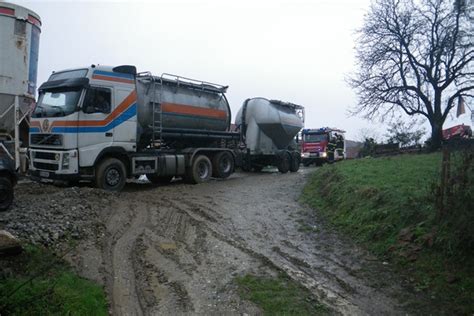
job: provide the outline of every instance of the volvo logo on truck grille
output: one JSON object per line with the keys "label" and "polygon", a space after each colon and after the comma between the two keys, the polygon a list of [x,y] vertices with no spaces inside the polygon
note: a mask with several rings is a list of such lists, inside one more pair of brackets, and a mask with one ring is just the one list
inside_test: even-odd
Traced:
{"label": "volvo logo on truck grille", "polygon": [[42,124],[42,127],[43,131],[48,131],[49,127],[49,120],[47,119],[45,119]]}

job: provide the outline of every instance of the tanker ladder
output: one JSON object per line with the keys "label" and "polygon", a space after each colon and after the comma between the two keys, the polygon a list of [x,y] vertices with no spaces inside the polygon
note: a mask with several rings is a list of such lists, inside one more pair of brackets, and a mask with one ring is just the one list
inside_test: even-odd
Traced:
{"label": "tanker ladder", "polygon": [[163,138],[162,136],[163,126],[162,105],[161,107],[162,96],[163,90],[162,92],[163,83],[161,77],[159,82],[160,86],[160,97],[158,101],[156,100],[157,88],[157,77],[153,76],[151,72],[147,71],[147,72],[138,73],[137,76],[144,78],[149,81],[149,89],[152,89],[151,97],[149,103],[152,108],[152,119],[151,130],[151,146],[155,148],[161,148],[163,144]]}
{"label": "tanker ladder", "polygon": [[159,100],[160,101],[156,102],[156,81],[155,77],[151,76],[152,80],[153,88],[153,100],[151,101],[153,106],[153,110],[152,133],[152,141],[153,147],[157,148],[161,148],[163,143],[163,139],[162,135],[163,127],[162,105],[163,83],[160,77],[160,87]]}

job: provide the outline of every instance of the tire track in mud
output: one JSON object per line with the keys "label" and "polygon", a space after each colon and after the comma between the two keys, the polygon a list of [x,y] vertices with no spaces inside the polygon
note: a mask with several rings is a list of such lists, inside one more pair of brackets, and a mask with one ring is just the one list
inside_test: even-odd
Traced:
{"label": "tire track in mud", "polygon": [[[314,278],[311,273],[306,272],[303,270],[311,270],[311,266],[302,260],[291,256],[283,252],[276,246],[273,250],[287,261],[283,264],[277,260],[260,252],[255,251],[245,243],[245,240],[236,235],[237,238],[233,238],[221,232],[210,225],[206,220],[210,216],[207,214],[203,216],[204,211],[203,206],[197,207],[188,202],[184,203],[177,201],[168,201],[175,205],[177,210],[184,212],[197,221],[206,226],[214,237],[229,244],[266,264],[270,268],[277,271],[283,271],[299,283],[311,291],[320,302],[324,303],[329,307],[334,308],[338,312],[345,315],[360,315],[365,314],[358,307],[347,300],[346,297],[335,291]],[[320,268],[321,273],[334,280],[343,287],[353,292],[355,290],[342,280]],[[198,207],[199,211],[195,212]],[[210,222],[215,223],[215,221]]]}
{"label": "tire track in mud", "polygon": [[104,259],[107,272],[106,284],[109,291],[109,295],[114,315],[143,315],[143,309],[137,294],[135,280],[135,271],[132,257],[136,242],[143,230],[147,219],[147,209],[145,205],[128,203],[125,205],[119,205],[113,212],[106,225],[108,239],[106,237],[104,248]]}
{"label": "tire track in mud", "polygon": [[[176,199],[168,201],[178,209],[187,213],[203,224],[212,232],[213,236],[258,259],[273,269],[285,271],[290,277],[310,290],[319,301],[333,308],[338,312],[347,315],[378,314],[404,314],[402,306],[387,293],[391,290],[374,287],[360,275],[361,266],[368,262],[362,251],[350,243],[346,245],[330,232],[324,232],[318,235],[323,239],[320,246],[312,234],[308,239],[308,234],[299,232],[298,227],[294,220],[288,221],[283,210],[302,212],[307,210],[296,202],[303,183],[301,175],[294,174],[279,176],[285,180],[273,181],[272,176],[267,174],[257,180],[255,176],[250,176],[224,190],[219,190],[216,183],[208,184],[208,191],[217,191],[209,206],[199,196],[200,188],[196,188],[190,195],[196,199],[197,203]],[[208,220],[216,213],[215,204],[221,207],[218,220]],[[300,179],[297,186],[291,179]],[[301,244],[294,245],[292,239]],[[380,265],[374,270],[380,272]],[[247,186],[245,182],[254,182]]]}
{"label": "tire track in mud", "polygon": [[403,308],[390,296],[390,292],[372,285],[361,269],[369,260],[357,248],[324,229],[309,233],[299,231],[299,220],[307,218],[303,213],[312,213],[297,203],[298,195],[304,182],[305,174],[300,172],[296,174],[278,175],[267,174],[239,175],[226,181],[214,181],[196,186],[174,183],[168,186],[137,188],[136,192],[123,192],[106,221],[106,234],[101,246],[106,278],[106,285],[114,315],[227,314],[260,314],[259,310],[251,303],[240,298],[233,280],[236,276],[248,274],[275,275],[281,270],[310,291],[318,301],[327,305],[336,313],[348,315],[375,314],[400,314]]}
{"label": "tire track in mud", "polygon": [[186,241],[190,239],[189,235],[195,235],[195,230],[193,226],[185,216],[170,209],[166,199],[161,199],[159,208],[153,209],[149,215],[149,222],[139,243],[139,247],[141,256],[137,256],[137,263],[143,272],[139,282],[141,292],[145,298],[148,291],[154,299],[153,304],[148,304],[147,308],[149,313],[156,314],[164,314],[177,313],[182,314],[189,313],[194,311],[194,306],[187,290],[183,283],[191,274],[195,266],[189,258],[185,263],[177,252],[178,247],[184,246],[185,252],[191,252],[190,247]]}
{"label": "tire track in mud", "polygon": [[[193,314],[255,314],[259,312],[255,306],[241,300],[233,283],[234,276],[259,265],[257,261],[241,253],[233,247],[209,234],[208,227],[184,211],[164,195],[159,194],[159,204],[144,201],[153,201],[152,196],[140,196],[140,209],[135,206],[138,200],[123,207],[134,210],[130,225],[123,223],[130,220],[124,215],[112,215],[109,221],[116,231],[109,231],[116,241],[112,247],[113,280],[108,287],[112,287],[112,314],[143,314],[148,315]],[[127,255],[122,255],[119,259],[113,256],[117,251],[128,250],[133,244],[133,251]],[[189,205],[196,213],[202,206]],[[116,263],[116,259],[126,261],[125,265]],[[122,303],[116,303],[121,297],[125,298]],[[124,291],[123,286],[133,290]],[[206,221],[212,221],[211,217],[206,217]],[[128,196],[133,202],[134,196]],[[121,273],[125,267],[126,273]],[[153,192],[155,199],[157,194]]]}

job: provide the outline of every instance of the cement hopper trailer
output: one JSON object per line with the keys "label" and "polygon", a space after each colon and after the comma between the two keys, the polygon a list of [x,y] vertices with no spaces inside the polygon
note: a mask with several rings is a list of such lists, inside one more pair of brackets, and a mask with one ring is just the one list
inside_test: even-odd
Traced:
{"label": "cement hopper trailer", "polygon": [[295,172],[299,169],[300,159],[300,154],[296,147],[295,137],[303,127],[304,117],[304,107],[291,103],[274,100],[270,100],[263,98],[252,98],[246,100],[237,114],[235,123],[240,132],[241,137],[242,159],[242,170],[247,171],[253,170],[258,172],[264,167],[269,165],[276,166],[280,172],[285,173],[289,171]]}

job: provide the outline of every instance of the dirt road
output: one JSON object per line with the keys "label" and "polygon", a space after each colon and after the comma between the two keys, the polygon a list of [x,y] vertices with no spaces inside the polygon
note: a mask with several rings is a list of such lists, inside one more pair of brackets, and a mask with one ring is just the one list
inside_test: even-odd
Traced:
{"label": "dirt road", "polygon": [[234,277],[249,274],[264,276],[275,276],[282,271],[311,291],[317,300],[329,306],[333,312],[349,315],[381,314],[436,313],[428,300],[420,300],[417,295],[401,286],[401,279],[390,271],[390,267],[370,256],[351,241],[333,232],[314,211],[298,203],[299,196],[309,173],[318,169],[304,169],[295,173],[281,174],[277,172],[237,173],[222,181],[215,180],[199,185],[190,185],[177,181],[165,186],[155,186],[149,183],[129,183],[123,193],[109,193],[88,187],[58,187],[22,181],[16,188],[16,200],[11,210],[0,214],[0,229],[6,229],[25,240],[61,250],[70,247],[70,239],[77,240],[77,247],[67,257],[81,275],[99,282],[105,286],[113,315],[226,314],[260,314],[259,309],[250,302],[240,299]]}
{"label": "dirt road", "polygon": [[322,225],[316,214],[298,203],[298,198],[310,169],[303,169],[296,173],[283,174],[276,173],[244,174],[238,173],[226,180],[197,185],[187,185],[178,181],[166,186],[157,187],[149,184],[130,183],[122,193],[105,205],[100,216],[105,226],[102,235],[87,239],[81,243],[76,254],[70,259],[84,275],[105,284],[110,298],[113,315],[224,314],[259,314],[259,308],[239,297],[233,280],[235,276],[251,273],[262,275],[274,275],[282,270],[311,291],[317,299],[341,314],[404,314],[402,290],[396,277],[380,262],[371,257],[348,240],[342,239]]}

